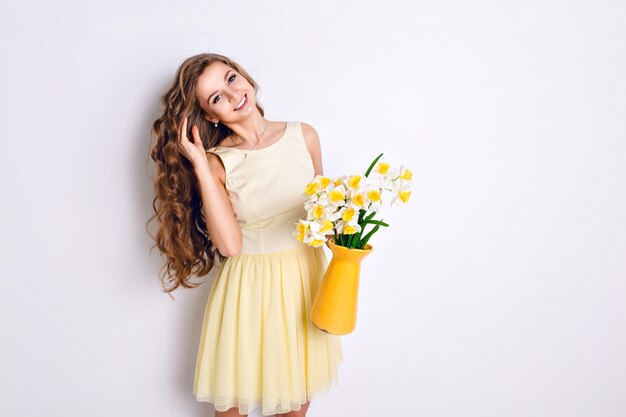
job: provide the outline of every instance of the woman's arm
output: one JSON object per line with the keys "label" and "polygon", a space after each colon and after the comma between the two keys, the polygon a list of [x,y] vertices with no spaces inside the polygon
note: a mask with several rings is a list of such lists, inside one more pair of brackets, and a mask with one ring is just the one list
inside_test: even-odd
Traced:
{"label": "woman's arm", "polygon": [[315,171],[315,175],[323,175],[322,156],[321,146],[319,137],[317,133],[313,127],[307,123],[301,122],[302,129],[305,142],[307,148],[311,156],[313,164]]}
{"label": "woman's arm", "polygon": [[225,170],[220,158],[216,155],[211,153],[206,153],[208,164],[200,164],[195,168],[202,200],[202,210],[210,239],[222,256],[231,257],[236,255],[241,251],[242,243],[242,234],[241,229],[237,221],[225,187]]}
{"label": "woman's arm", "polygon": [[187,136],[187,129],[188,117],[184,116],[178,134],[181,147],[185,157],[192,162],[200,190],[202,206],[202,211],[210,240],[222,256],[230,257],[240,253],[242,244],[242,233],[237,221],[225,187],[225,170],[219,157],[205,150],[196,125],[192,126],[193,143]]}

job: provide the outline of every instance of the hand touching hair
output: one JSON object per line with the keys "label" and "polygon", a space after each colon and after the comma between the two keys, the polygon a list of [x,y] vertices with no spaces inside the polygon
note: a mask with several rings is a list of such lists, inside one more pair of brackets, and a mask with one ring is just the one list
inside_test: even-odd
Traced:
{"label": "hand touching hair", "polygon": [[[147,225],[153,220],[157,220],[156,236],[149,232],[158,248],[166,261],[161,276],[163,291],[169,293],[179,287],[194,288],[202,284],[190,282],[191,274],[201,277],[210,272],[214,265],[216,256],[223,262],[225,258],[216,249],[209,237],[201,208],[202,204],[193,164],[206,157],[204,150],[217,145],[231,133],[230,129],[220,122],[217,127],[210,123],[196,98],[195,91],[198,78],[211,63],[220,61],[231,67],[247,79],[258,93],[258,85],[240,65],[228,57],[213,53],[202,53],[188,58],[177,69],[175,78],[167,91],[161,98],[164,113],[152,123],[152,133],[154,140],[150,155],[156,166],[154,181],[155,196],[153,200],[154,215],[149,218]],[[193,142],[180,140],[183,133],[189,138],[194,138]],[[257,109],[264,116],[263,109],[257,100]],[[189,132],[189,125],[194,130]]]}

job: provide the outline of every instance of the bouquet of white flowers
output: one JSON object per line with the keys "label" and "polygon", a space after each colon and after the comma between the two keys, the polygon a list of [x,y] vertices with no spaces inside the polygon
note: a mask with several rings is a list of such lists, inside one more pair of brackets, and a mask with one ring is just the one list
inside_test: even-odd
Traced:
{"label": "bouquet of white flowers", "polygon": [[[348,248],[363,249],[372,235],[378,231],[381,226],[388,227],[387,223],[373,218],[380,209],[383,203],[382,195],[384,191],[392,192],[391,206],[408,202],[411,194],[412,172],[402,164],[398,167],[393,167],[380,153],[373,161],[364,174],[344,175],[334,179],[318,174],[306,187],[304,194],[310,196],[304,206],[307,212],[307,219],[300,219],[293,234],[300,241],[314,247],[324,244],[330,237],[334,237],[334,243]],[[367,234],[363,235],[366,225],[374,225]]]}

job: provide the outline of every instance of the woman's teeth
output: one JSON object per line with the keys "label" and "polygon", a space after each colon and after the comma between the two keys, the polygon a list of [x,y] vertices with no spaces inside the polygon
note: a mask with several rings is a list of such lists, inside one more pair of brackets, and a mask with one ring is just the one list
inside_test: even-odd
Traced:
{"label": "woman's teeth", "polygon": [[245,93],[244,96],[241,101],[235,109],[235,111],[239,110],[247,101],[247,96]]}

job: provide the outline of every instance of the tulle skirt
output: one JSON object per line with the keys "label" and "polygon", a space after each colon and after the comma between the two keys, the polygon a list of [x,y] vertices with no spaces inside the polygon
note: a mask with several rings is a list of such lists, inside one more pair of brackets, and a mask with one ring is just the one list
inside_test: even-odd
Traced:
{"label": "tulle skirt", "polygon": [[338,365],[344,361],[340,336],[327,334],[314,326],[309,317],[310,309],[328,263],[323,247],[314,248],[302,243],[297,248],[266,254],[241,254],[227,259],[219,266],[205,309],[197,358],[193,393],[198,401],[211,402],[218,412],[237,406],[240,414],[246,414],[258,407],[262,407],[262,415],[269,415],[297,410],[315,395],[326,391],[338,381]]}

